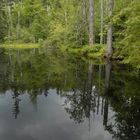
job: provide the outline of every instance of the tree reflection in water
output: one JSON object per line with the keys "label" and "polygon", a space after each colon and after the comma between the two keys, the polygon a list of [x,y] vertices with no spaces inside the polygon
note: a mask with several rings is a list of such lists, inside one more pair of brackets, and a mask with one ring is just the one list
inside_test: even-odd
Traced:
{"label": "tree reflection in water", "polygon": [[[4,50],[0,50],[0,89],[1,93],[4,93],[11,88],[14,102],[13,109],[13,114],[15,119],[17,118],[19,113],[21,113],[19,104],[21,100],[19,96],[25,93],[29,94],[31,103],[36,107],[37,103],[37,97],[42,94],[43,94],[47,97],[49,93],[49,89],[56,89],[57,94],[65,99],[64,106],[65,110],[76,123],[83,123],[86,119],[90,119],[92,115],[103,115],[103,124],[106,130],[111,133],[113,137],[117,138],[121,140],[135,140],[140,139],[140,98],[139,94],[140,88],[140,80],[136,73],[134,69],[129,66],[117,64],[113,64],[109,61],[106,62],[106,64],[99,64],[85,60],[77,56],[64,54],[60,54],[60,52],[52,51],[48,51],[47,54],[42,53],[37,50],[13,51],[9,51],[10,53]],[[109,113],[110,111],[114,112],[110,117]]]}

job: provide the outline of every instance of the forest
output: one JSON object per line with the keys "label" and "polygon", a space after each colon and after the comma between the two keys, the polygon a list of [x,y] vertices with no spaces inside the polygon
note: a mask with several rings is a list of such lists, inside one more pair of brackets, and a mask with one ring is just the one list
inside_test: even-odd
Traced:
{"label": "forest", "polygon": [[0,140],[92,140],[140,140],[140,0],[0,0],[0,125]]}
{"label": "forest", "polygon": [[120,60],[124,63],[130,63],[140,69],[140,39],[140,4],[139,0],[73,0],[0,0],[0,42],[1,46],[8,47],[15,47],[26,48],[38,47],[43,46],[51,48],[59,48],[65,51],[71,51],[84,56],[103,58],[107,58],[111,59]]}

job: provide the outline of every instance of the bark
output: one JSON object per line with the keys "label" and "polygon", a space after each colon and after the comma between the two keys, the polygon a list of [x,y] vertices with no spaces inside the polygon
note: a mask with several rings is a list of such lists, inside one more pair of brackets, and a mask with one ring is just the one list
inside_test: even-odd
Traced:
{"label": "bark", "polygon": [[67,0],[65,0],[64,15],[65,19],[65,28],[67,28],[68,22],[67,15],[68,17],[67,8]]}
{"label": "bark", "polygon": [[17,32],[16,30],[17,43],[19,42],[20,34],[20,11],[18,11],[17,20]]}
{"label": "bark", "polygon": [[[112,57],[113,50],[112,45],[112,25],[111,21],[110,21],[109,21],[108,25],[107,39],[107,57],[110,58]],[[108,16],[109,20],[110,20],[110,19],[112,15],[113,7],[113,0],[108,0]]]}
{"label": "bark", "polygon": [[84,32],[83,33],[87,32],[86,31],[87,19],[87,6],[86,8],[87,4],[86,6],[86,0],[83,0],[82,3],[82,27]]}
{"label": "bark", "polygon": [[8,10],[9,20],[8,18],[9,22],[9,37],[12,36],[12,32],[13,24],[12,19],[11,10],[10,6],[8,6]]}
{"label": "bark", "polygon": [[101,27],[100,40],[100,44],[103,44],[103,35],[104,21],[104,0],[101,0]]}
{"label": "bark", "polygon": [[89,0],[89,42],[90,46],[93,46],[94,44],[94,40],[95,42],[94,37],[94,1],[93,0]]}

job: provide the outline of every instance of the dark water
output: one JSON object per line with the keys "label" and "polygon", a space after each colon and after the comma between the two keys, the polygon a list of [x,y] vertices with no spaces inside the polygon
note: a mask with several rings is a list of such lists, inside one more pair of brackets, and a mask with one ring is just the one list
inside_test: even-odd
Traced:
{"label": "dark water", "polygon": [[140,140],[140,79],[137,70],[129,66],[111,63],[112,62],[100,63],[95,61],[91,61],[80,58],[71,54],[61,54],[61,52],[50,50],[45,53],[40,50],[28,50],[24,51],[14,50],[0,50],[0,140]]}

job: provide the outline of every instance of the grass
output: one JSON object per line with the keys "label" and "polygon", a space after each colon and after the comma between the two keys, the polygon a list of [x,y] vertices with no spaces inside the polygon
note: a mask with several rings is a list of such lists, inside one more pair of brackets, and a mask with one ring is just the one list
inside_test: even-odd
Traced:
{"label": "grass", "polygon": [[13,44],[2,44],[1,47],[9,49],[27,49],[38,48],[41,46],[39,44],[31,43],[27,43],[23,44],[25,43],[21,44],[11,43]]}

